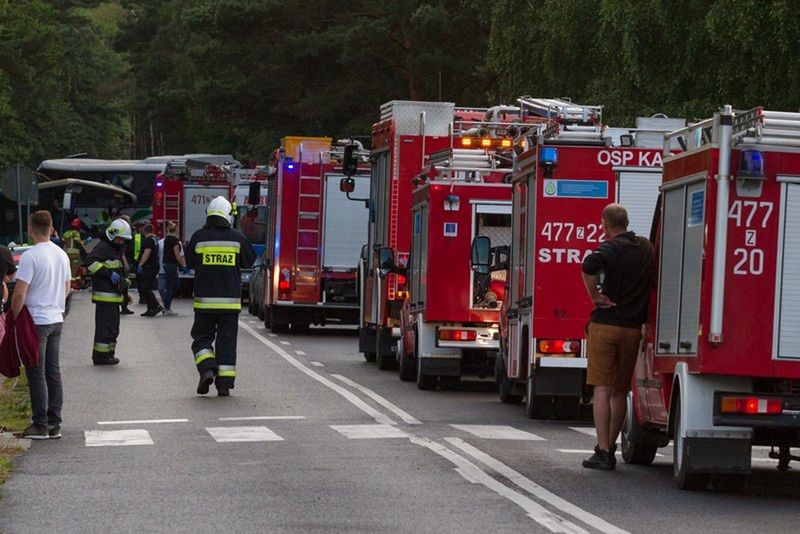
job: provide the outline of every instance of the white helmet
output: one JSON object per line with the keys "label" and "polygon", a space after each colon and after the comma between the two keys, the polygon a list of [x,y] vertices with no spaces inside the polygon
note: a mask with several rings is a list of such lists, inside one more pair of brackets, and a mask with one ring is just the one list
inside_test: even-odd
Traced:
{"label": "white helmet", "polygon": [[131,229],[128,223],[122,219],[116,219],[110,224],[105,233],[108,239],[112,241],[117,237],[119,237],[128,240],[132,239]]}
{"label": "white helmet", "polygon": [[207,217],[214,216],[218,216],[224,218],[230,224],[232,224],[232,214],[231,216],[232,208],[231,203],[225,198],[221,196],[216,196],[209,204],[207,208]]}

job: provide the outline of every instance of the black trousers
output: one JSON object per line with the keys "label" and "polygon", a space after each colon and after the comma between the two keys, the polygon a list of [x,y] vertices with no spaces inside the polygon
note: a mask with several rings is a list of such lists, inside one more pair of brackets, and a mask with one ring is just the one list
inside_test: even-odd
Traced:
{"label": "black trousers", "polygon": [[93,360],[111,358],[115,356],[116,343],[119,334],[120,316],[120,308],[119,304],[113,303],[96,303],[94,344],[92,356]]}
{"label": "black trousers", "polygon": [[195,312],[194,322],[191,332],[192,340],[192,350],[197,368],[200,374],[209,369],[214,369],[216,376],[216,385],[233,388],[236,375],[238,324],[239,312]]}
{"label": "black trousers", "polygon": [[154,311],[160,309],[160,305],[155,295],[155,291],[157,290],[157,270],[145,269],[140,275],[141,279],[140,286],[140,290],[147,306],[147,311]]}

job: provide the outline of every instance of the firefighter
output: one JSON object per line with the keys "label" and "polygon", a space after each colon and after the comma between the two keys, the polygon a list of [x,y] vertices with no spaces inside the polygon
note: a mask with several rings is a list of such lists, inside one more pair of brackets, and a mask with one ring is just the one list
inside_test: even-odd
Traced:
{"label": "firefighter", "polygon": [[219,396],[229,396],[229,390],[234,387],[238,325],[238,315],[241,309],[241,287],[240,268],[251,268],[255,258],[255,254],[249,242],[239,231],[232,229],[232,205],[225,197],[218,196],[208,205],[206,224],[192,235],[186,254],[188,266],[194,269],[194,303],[195,317],[191,333],[193,341],[192,350],[200,377],[197,394],[207,394],[213,381]]}
{"label": "firefighter", "polygon": [[123,219],[117,219],[111,223],[100,240],[86,256],[85,263],[92,280],[92,302],[96,304],[94,341],[92,357],[94,365],[115,365],[120,361],[115,356],[116,342],[119,334],[120,314],[120,306],[123,302],[124,284],[122,256],[126,242],[132,238],[130,226]]}
{"label": "firefighter", "polygon": [[62,234],[62,241],[63,247],[69,258],[71,267],[71,276],[73,283],[78,279],[78,272],[80,265],[80,250],[83,245],[80,231],[82,224],[79,218],[74,218],[70,224],[71,228]]}

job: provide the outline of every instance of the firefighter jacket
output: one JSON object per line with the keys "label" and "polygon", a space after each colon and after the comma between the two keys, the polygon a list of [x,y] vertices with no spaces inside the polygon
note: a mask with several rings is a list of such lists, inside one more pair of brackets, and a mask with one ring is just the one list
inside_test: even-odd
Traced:
{"label": "firefighter jacket", "polygon": [[195,270],[194,286],[194,308],[196,312],[219,313],[238,313],[241,309],[241,280],[240,269],[251,267],[255,259],[253,248],[241,232],[229,227],[227,221],[220,217],[211,216],[204,227],[194,233],[186,250],[187,265]]}
{"label": "firefighter jacket", "polygon": [[120,250],[104,237],[103,237],[85,257],[84,263],[92,280],[92,302],[99,303],[123,303],[122,288],[119,284],[114,284],[111,279],[112,273],[116,272],[122,277],[124,276]]}

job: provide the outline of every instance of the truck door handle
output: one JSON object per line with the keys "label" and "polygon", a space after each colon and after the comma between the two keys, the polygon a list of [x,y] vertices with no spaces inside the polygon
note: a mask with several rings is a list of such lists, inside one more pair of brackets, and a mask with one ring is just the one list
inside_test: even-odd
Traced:
{"label": "truck door handle", "polygon": [[692,348],[692,343],[688,341],[681,341],[679,344],[680,349],[691,350]]}
{"label": "truck door handle", "polygon": [[668,350],[670,349],[671,345],[671,343],[667,342],[659,342],[658,347],[659,345],[659,349]]}

